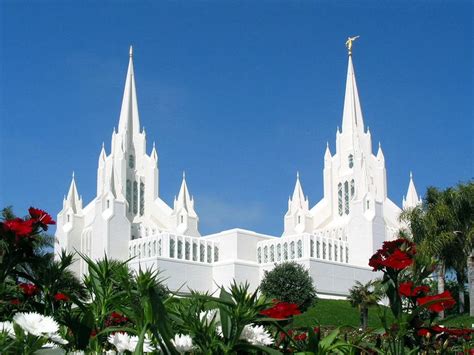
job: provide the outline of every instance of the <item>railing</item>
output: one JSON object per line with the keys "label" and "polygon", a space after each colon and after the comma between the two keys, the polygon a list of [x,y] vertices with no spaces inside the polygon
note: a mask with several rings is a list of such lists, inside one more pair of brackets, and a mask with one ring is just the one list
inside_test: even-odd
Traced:
{"label": "railing", "polygon": [[282,237],[277,239],[264,241],[257,243],[257,262],[260,264],[275,263],[306,258],[310,258],[330,261],[344,263],[349,263],[349,250],[346,236],[343,230],[329,230],[319,231],[313,234],[304,234],[288,237]]}
{"label": "railing", "polygon": [[219,243],[212,241],[208,241],[199,237],[194,237],[170,234],[171,233],[161,233],[152,236],[131,240],[128,247],[129,257],[134,257],[139,260],[146,258],[160,257],[183,260],[199,263],[213,263],[219,261]]}

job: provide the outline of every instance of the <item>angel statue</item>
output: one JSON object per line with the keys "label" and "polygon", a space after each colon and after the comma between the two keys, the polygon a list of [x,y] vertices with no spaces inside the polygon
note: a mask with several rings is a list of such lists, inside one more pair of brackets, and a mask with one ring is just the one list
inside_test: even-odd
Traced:
{"label": "angel statue", "polygon": [[348,37],[348,38],[345,44],[348,50],[348,54],[351,55],[352,53],[352,46],[354,41],[360,37],[361,36],[356,36],[352,37]]}

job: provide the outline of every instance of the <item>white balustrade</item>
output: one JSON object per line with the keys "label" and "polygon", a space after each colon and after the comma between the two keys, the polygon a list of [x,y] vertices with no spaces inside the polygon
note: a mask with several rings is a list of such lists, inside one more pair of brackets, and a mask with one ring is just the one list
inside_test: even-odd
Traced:
{"label": "white balustrade", "polygon": [[213,263],[219,261],[219,244],[213,241],[209,241],[199,237],[194,237],[170,234],[171,233],[161,233],[154,235],[140,238],[129,241],[129,257],[138,259],[153,258],[157,257],[184,260],[191,262],[202,263]]}
{"label": "white balustrade", "polygon": [[341,229],[333,229],[331,230],[325,230],[317,231],[312,234],[305,233],[300,235],[278,238],[262,241],[257,243],[257,261],[259,264],[276,263],[307,258],[324,260],[342,263],[349,263],[349,250],[345,230]]}

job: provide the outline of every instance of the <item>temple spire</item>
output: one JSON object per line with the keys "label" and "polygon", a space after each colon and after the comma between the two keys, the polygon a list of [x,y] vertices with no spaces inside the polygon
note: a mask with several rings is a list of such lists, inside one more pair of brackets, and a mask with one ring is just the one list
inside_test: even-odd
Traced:
{"label": "temple spire", "polygon": [[72,176],[72,178],[69,190],[67,196],[65,200],[65,206],[70,208],[74,211],[72,212],[77,213],[81,208],[82,210],[82,200],[79,195],[78,192],[75,180],[75,175],[73,171]]}
{"label": "temple spire", "polygon": [[299,172],[297,172],[296,181],[294,191],[292,196],[289,202],[289,211],[293,211],[299,209],[308,210],[309,206],[309,204],[308,200],[305,196],[302,187],[299,176]]}
{"label": "temple spire", "polygon": [[403,209],[412,208],[417,206],[421,204],[422,202],[421,198],[418,196],[413,179],[413,176],[411,171],[410,173],[410,179],[406,197],[407,198],[403,197],[402,205]]}
{"label": "temple spire", "polygon": [[133,49],[131,45],[129,55],[129,62],[124,91],[119,122],[118,133],[124,134],[127,133],[127,140],[129,144],[132,142],[133,136],[140,132],[140,125],[138,109],[136,89],[134,73],[133,58]]}
{"label": "temple spire", "polygon": [[189,215],[193,216],[197,216],[194,210],[194,202],[191,196],[190,196],[186,181],[185,173],[183,170],[183,175],[182,182],[179,193],[177,198],[175,198],[174,205],[174,210],[177,211],[181,209],[183,209],[188,212]]}
{"label": "temple spire", "polygon": [[359,96],[356,81],[354,69],[351,55],[349,55],[348,60],[348,66],[347,73],[345,94],[343,114],[342,127],[342,133],[354,133],[355,131],[364,132],[364,124]]}

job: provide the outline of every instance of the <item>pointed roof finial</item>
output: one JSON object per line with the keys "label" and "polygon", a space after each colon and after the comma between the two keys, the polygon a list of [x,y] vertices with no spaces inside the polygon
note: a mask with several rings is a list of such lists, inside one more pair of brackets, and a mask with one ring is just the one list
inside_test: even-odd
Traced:
{"label": "pointed roof finial", "polygon": [[183,169],[182,176],[183,180],[185,180],[186,176],[185,172]]}
{"label": "pointed roof finial", "polygon": [[130,45],[129,54],[130,57],[133,57],[133,47],[134,46]]}
{"label": "pointed roof finial", "polygon": [[360,37],[358,34],[357,36],[349,37],[345,43],[346,47],[348,50],[348,55],[351,56],[352,54],[352,50],[353,42],[359,38]]}
{"label": "pointed roof finial", "polygon": [[299,178],[299,171],[297,171],[296,176],[298,180]]}
{"label": "pointed roof finial", "polygon": [[72,175],[72,179],[76,178],[75,177],[75,173],[73,170]]}
{"label": "pointed roof finial", "polygon": [[411,170],[409,174],[411,181],[413,179],[413,175]]}
{"label": "pointed roof finial", "polygon": [[103,141],[102,144],[102,149],[105,149],[105,146]]}

